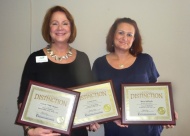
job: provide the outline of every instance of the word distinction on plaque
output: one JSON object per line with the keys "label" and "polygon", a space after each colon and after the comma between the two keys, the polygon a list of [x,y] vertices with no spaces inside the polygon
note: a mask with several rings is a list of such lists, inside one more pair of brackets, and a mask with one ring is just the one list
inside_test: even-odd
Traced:
{"label": "word distinction on plaque", "polygon": [[118,105],[113,87],[112,82],[113,81],[110,80],[106,81],[98,82],[90,84],[86,84],[86,85],[73,88],[72,87],[73,90],[81,93],[77,109],[75,116],[74,122],[73,124],[73,128],[82,127],[82,126],[86,126],[95,122],[96,122],[100,123],[122,118],[121,117],[120,110],[119,111]]}
{"label": "word distinction on plaque", "polygon": [[176,124],[175,120],[174,109],[173,99],[172,92],[171,82],[159,82],[157,83],[134,84],[122,84],[122,123],[125,124],[151,124],[174,125]]}
{"label": "word distinction on plaque", "polygon": [[53,86],[48,85],[33,81],[30,81],[27,92],[26,93],[25,98],[20,109],[16,120],[16,124],[24,125],[28,126],[37,127],[49,128],[56,132],[62,133],[68,135],[69,135],[71,130],[74,119],[75,114],[80,95],[80,92],[77,92],[67,89],[60,88]]}

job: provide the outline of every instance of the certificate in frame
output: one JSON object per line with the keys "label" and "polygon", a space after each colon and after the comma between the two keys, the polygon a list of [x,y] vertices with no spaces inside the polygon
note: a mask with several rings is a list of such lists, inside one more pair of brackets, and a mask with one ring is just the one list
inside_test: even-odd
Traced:
{"label": "certificate in frame", "polygon": [[111,80],[106,80],[108,81],[97,82],[80,86],[74,88],[70,88],[73,89],[73,90],[81,93],[77,109],[75,116],[74,122],[73,124],[73,128],[76,128],[89,125],[95,122],[101,123],[117,119],[121,119],[121,114],[119,109],[112,82]]}
{"label": "certificate in frame", "polygon": [[29,126],[36,127],[40,127],[52,129],[53,131],[64,134],[69,135],[72,128],[72,125],[76,111],[76,110],[80,95],[80,92],[77,92],[67,89],[60,88],[53,86],[48,85],[33,81],[30,81],[28,87],[24,100],[17,116],[16,123],[16,124]]}
{"label": "certificate in frame", "polygon": [[172,92],[171,82],[157,82],[159,83],[154,83],[134,84],[122,84],[122,124],[151,124],[170,125],[175,125],[176,123],[175,119],[174,108]]}

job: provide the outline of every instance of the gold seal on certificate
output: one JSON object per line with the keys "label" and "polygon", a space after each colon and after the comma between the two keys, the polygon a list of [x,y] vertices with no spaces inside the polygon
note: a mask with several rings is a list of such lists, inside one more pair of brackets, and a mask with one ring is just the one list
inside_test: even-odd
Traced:
{"label": "gold seal on certificate", "polygon": [[17,117],[16,123],[18,124],[31,126],[36,127],[40,127],[49,128],[57,132],[69,135],[71,130],[77,106],[79,100],[80,92],[77,92],[67,89],[60,88],[44,84],[42,84],[38,82],[30,81],[26,95],[24,101],[20,110]]}
{"label": "gold seal on certificate", "polygon": [[158,108],[158,112],[160,115],[164,115],[165,113],[166,112],[164,107],[160,107]]}
{"label": "gold seal on certificate", "polygon": [[64,123],[64,117],[57,117],[57,123],[62,124]]}
{"label": "gold seal on certificate", "polygon": [[170,82],[157,82],[159,83],[155,83],[135,84],[123,84],[122,87],[122,123],[125,124],[160,124],[164,125],[167,124],[174,125],[176,124],[174,116],[174,109],[172,93],[171,84]]}
{"label": "gold seal on certificate", "polygon": [[105,104],[104,107],[104,111],[106,112],[110,112],[111,108],[112,107],[108,104]]}
{"label": "gold seal on certificate", "polygon": [[117,102],[115,95],[115,90],[114,92],[112,82],[111,80],[107,80],[109,81],[98,82],[81,86],[73,88],[70,88],[75,91],[80,92],[80,97],[73,125],[73,128],[81,127],[82,126],[86,126],[94,122],[99,122],[99,123],[121,118],[121,117]]}

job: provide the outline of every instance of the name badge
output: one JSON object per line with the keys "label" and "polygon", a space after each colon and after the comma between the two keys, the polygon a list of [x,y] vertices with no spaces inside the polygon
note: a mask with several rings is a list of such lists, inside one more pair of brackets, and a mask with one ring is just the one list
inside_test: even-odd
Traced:
{"label": "name badge", "polygon": [[47,56],[36,56],[36,63],[48,62],[48,60]]}

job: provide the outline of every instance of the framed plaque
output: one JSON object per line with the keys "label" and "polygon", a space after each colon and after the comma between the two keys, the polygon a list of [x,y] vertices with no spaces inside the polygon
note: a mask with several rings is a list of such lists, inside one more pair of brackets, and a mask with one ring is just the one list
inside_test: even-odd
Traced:
{"label": "framed plaque", "polygon": [[75,116],[74,122],[73,124],[73,128],[82,127],[82,126],[86,126],[93,123],[93,122],[97,122],[100,123],[117,119],[121,118],[121,115],[118,106],[116,98],[114,89],[111,80],[107,80],[109,81],[98,82],[81,86],[74,88],[72,88],[73,90],[81,93],[77,109]]}
{"label": "framed plaque", "polygon": [[67,89],[60,88],[44,84],[42,84],[38,82],[30,81],[24,100],[20,109],[16,120],[16,124],[24,125],[28,126],[37,127],[49,128],[56,132],[61,133],[68,135],[70,134],[70,132],[76,111],[77,105],[79,100],[80,94],[79,92],[75,92],[71,90]]}
{"label": "framed plaque", "polygon": [[175,122],[174,107],[173,100],[171,83],[169,82],[159,82],[161,83],[157,83],[137,84],[122,84],[122,123],[125,124],[151,124],[170,125],[174,125],[177,123]]}

